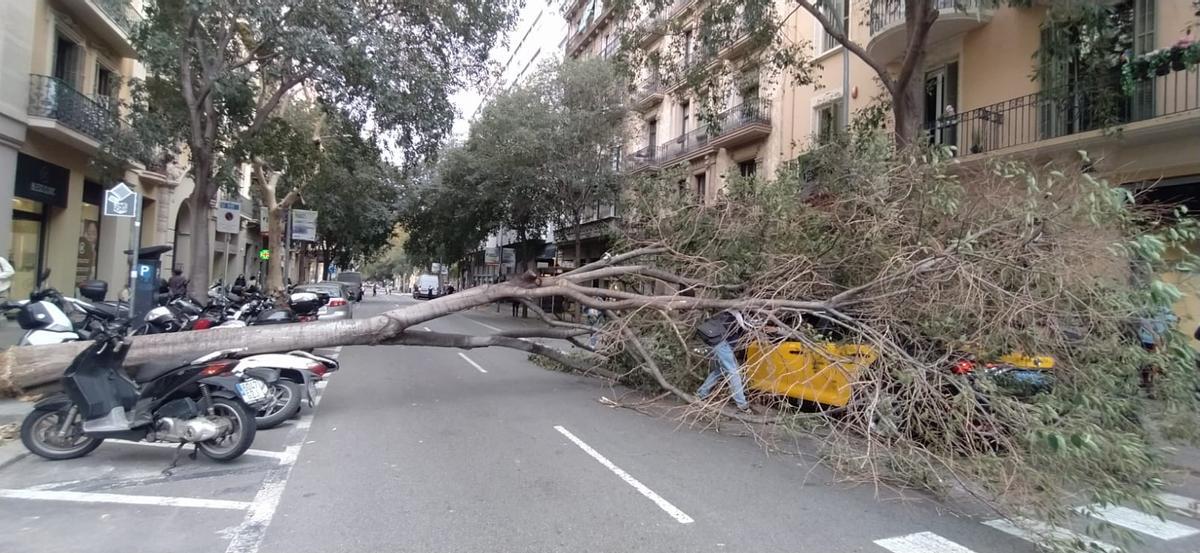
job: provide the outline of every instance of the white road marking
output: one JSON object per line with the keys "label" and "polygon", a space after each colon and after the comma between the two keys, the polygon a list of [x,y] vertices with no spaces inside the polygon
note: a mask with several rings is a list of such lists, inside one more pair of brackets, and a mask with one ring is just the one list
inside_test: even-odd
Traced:
{"label": "white road marking", "polygon": [[243,510],[250,508],[250,503],[238,501],[176,497],[132,495],[62,491],[35,490],[27,489],[0,489],[0,497],[18,499],[62,501],[89,503],[108,503],[138,505],[145,505],[218,509]]}
{"label": "white road marking", "polygon": [[576,445],[586,453],[654,503],[682,525],[694,522],[692,518],[643,484],[635,478],[614,464],[598,452],[562,426],[553,426],[557,431]]}
{"label": "white road marking", "polygon": [[463,353],[459,351],[458,355],[470,364],[480,372],[486,374],[488,371],[483,368],[478,364]]}
{"label": "white road marking", "polygon": [[1200,530],[1181,524],[1164,520],[1140,511],[1120,506],[1109,506],[1094,505],[1076,508],[1077,512],[1141,533],[1165,540],[1170,540],[1198,534]]}
{"label": "white road marking", "polygon": [[503,332],[503,329],[497,327],[489,324],[478,321],[464,316],[468,320],[488,329],[498,332]]}
{"label": "white road marking", "polygon": [[432,332],[430,328],[426,326],[421,328],[427,332]]}
{"label": "white road marking", "polygon": [[315,411],[300,419],[289,433],[286,440],[287,445],[279,464],[273,467],[267,472],[262,485],[247,509],[247,513],[242,523],[233,530],[233,536],[225,553],[257,553],[280,502],[289,477],[304,444],[313,442],[305,442]]}
{"label": "white road marking", "polygon": [[1040,521],[1019,517],[1012,521],[1001,519],[986,521],[983,524],[1038,545],[1050,538],[1064,541],[1079,542],[1089,544],[1088,550],[1099,550],[1108,553],[1121,553],[1121,548],[1075,532],[1065,528],[1053,526]]}
{"label": "white road marking", "polygon": [[875,544],[894,553],[974,553],[973,551],[952,541],[946,539],[932,532],[922,532],[891,538],[876,540]]}
{"label": "white road marking", "polygon": [[[174,449],[178,448],[179,443],[161,442],[139,442],[120,440],[109,440],[108,443],[127,445],[134,445]],[[249,449],[243,454],[246,455],[282,459],[285,452],[280,452],[257,449]],[[190,444],[185,446],[185,450],[193,446]]]}
{"label": "white road marking", "polygon": [[1159,500],[1167,507],[1177,513],[1186,516],[1196,518],[1200,518],[1200,501],[1191,498],[1164,492],[1158,494]]}

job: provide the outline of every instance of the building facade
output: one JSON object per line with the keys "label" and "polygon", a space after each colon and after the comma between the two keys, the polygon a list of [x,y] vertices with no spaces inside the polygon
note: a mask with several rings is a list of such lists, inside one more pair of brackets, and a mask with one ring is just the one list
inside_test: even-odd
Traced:
{"label": "building facade", "polygon": [[[1056,76],[1051,83],[1035,77],[1035,63],[1048,63],[1038,52],[1048,33],[1073,31],[1043,29],[1047,8],[1036,1],[1023,8],[979,0],[930,0],[939,13],[930,31],[922,75],[925,85],[924,136],[931,142],[953,147],[961,163],[975,163],[998,156],[1020,156],[1040,161],[1071,158],[1084,149],[1093,161],[1091,169],[1114,184],[1153,189],[1148,195],[1199,204],[1200,192],[1200,73],[1194,70],[1159,71],[1128,88],[1103,114],[1075,59],[1050,60],[1055,70],[1037,74]],[[830,37],[811,14],[789,2],[777,1],[777,12],[788,15],[778,25],[786,43],[807,45],[816,66],[813,85],[797,86],[790,79],[759,76],[759,52],[742,27],[714,51],[703,51],[698,38],[701,0],[679,0],[654,18],[622,20],[604,0],[577,0],[564,9],[569,25],[565,51],[570,57],[612,56],[627,33],[653,58],[657,51],[683,69],[696,64],[720,64],[733,83],[715,119],[701,120],[697,101],[681,82],[670,82],[649,62],[640,68],[632,89],[628,137],[623,156],[624,170],[631,175],[684,167],[684,185],[705,201],[712,201],[732,176],[769,175],[820,145],[830,131],[847,125],[847,114],[866,108],[885,96],[873,69]],[[848,27],[850,39],[863,47],[868,57],[897,73],[907,40],[902,3],[882,0],[832,0],[824,14]],[[1189,40],[1197,19],[1191,2],[1172,0],[1121,0],[1110,2],[1122,22],[1121,34],[1128,38],[1126,59]],[[1167,274],[1186,294],[1177,308],[1182,328],[1190,332],[1200,321],[1200,290],[1193,275]],[[1108,91],[1122,86],[1117,65],[1109,76]]]}

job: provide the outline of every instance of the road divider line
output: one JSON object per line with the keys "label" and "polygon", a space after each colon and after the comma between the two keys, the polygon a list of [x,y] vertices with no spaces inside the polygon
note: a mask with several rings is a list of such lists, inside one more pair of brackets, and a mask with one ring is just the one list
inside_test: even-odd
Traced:
{"label": "road divider line", "polygon": [[1091,505],[1077,508],[1078,512],[1106,522],[1157,538],[1165,540],[1171,540],[1199,534],[1200,530],[1139,511],[1125,507],[1108,505]]}
{"label": "road divider line", "polygon": [[1196,518],[1200,518],[1200,501],[1191,498],[1164,492],[1158,494],[1159,500],[1167,507],[1177,513],[1186,516]]}
{"label": "road divider line", "polygon": [[497,327],[492,325],[475,320],[465,316],[463,317],[468,320],[477,324],[485,328],[498,332],[503,332],[503,329]]}
{"label": "road divider line", "polygon": [[972,550],[931,532],[920,532],[912,534],[873,541],[875,544],[894,553],[974,553]]}
{"label": "road divider line", "polygon": [[488,371],[483,368],[478,364],[463,353],[459,351],[458,355],[475,368],[480,372],[486,374]]}
{"label": "road divider line", "polygon": [[[150,447],[176,449],[179,445],[178,443],[162,442],[139,442],[120,440],[109,440],[108,443],[127,445],[146,446]],[[287,453],[257,449],[249,449],[243,454],[245,455],[283,459]],[[184,446],[186,450],[187,447],[195,447],[189,444]]]}
{"label": "road divider line", "polygon": [[432,331],[429,327],[425,326],[421,328],[427,332],[432,332]]}
{"label": "road divider line", "polygon": [[654,503],[661,509],[681,524],[688,524],[695,521],[691,517],[620,468],[562,426],[554,426],[555,429],[586,453]]}
{"label": "road divider line", "polygon": [[1102,551],[1106,553],[1120,553],[1121,549],[1115,546],[1065,528],[1022,517],[1017,517],[1012,520],[1003,519],[989,520],[981,523],[985,525],[1040,546],[1048,540],[1059,540],[1069,542],[1077,542],[1088,544],[1088,551]]}
{"label": "road divider line", "polygon": [[18,499],[77,502],[84,503],[104,503],[217,509],[236,510],[247,510],[251,504],[247,502],[223,500],[176,497],[132,495],[82,492],[21,489],[0,489],[0,497]]}

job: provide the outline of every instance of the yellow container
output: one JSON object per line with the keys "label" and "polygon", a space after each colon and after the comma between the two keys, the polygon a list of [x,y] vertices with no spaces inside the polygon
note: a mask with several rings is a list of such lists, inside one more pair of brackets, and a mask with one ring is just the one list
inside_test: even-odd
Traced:
{"label": "yellow container", "polygon": [[998,361],[1002,363],[1025,369],[1052,369],[1055,365],[1054,357],[1042,355],[1029,356],[1018,352],[1013,352],[999,358]]}
{"label": "yellow container", "polygon": [[833,406],[845,406],[851,398],[851,385],[857,373],[878,359],[875,350],[869,346],[860,344],[840,344],[825,342],[811,347],[799,342],[784,342],[774,345],[755,341],[747,347],[747,383],[753,389]]}

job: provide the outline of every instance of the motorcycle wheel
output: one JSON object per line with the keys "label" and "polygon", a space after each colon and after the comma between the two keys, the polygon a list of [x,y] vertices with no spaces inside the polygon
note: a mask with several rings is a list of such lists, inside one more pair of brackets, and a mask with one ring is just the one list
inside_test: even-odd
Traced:
{"label": "motorcycle wheel", "polygon": [[224,398],[213,398],[214,415],[230,419],[232,426],[231,432],[221,437],[198,443],[198,449],[211,459],[218,461],[229,461],[240,456],[252,445],[256,432],[256,426],[253,415],[253,411],[241,401]]}
{"label": "motorcycle wheel", "polygon": [[301,389],[299,385],[291,380],[280,379],[270,386],[269,392],[273,397],[264,408],[257,413],[255,417],[258,429],[268,429],[276,427],[294,416],[301,408]]}
{"label": "motorcycle wheel", "polygon": [[67,436],[61,439],[54,435],[59,426],[70,411],[69,406],[58,409],[36,409],[24,418],[20,433],[22,442],[28,450],[41,457],[52,460],[63,460],[83,457],[101,445],[103,439],[84,436],[82,429],[82,419],[76,415],[75,419],[72,423]]}

